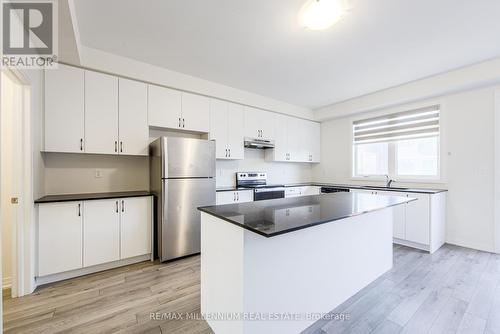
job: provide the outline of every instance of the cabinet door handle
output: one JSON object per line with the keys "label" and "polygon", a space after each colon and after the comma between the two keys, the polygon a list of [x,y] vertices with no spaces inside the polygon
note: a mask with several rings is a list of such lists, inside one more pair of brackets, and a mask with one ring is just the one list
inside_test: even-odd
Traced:
{"label": "cabinet door handle", "polygon": [[81,138],[80,141],[80,150],[83,151],[83,138]]}
{"label": "cabinet door handle", "polygon": [[118,143],[116,140],[114,143],[114,151],[117,152],[117,147]]}
{"label": "cabinet door handle", "polygon": [[123,151],[123,143],[124,142],[120,141],[120,153],[124,152]]}
{"label": "cabinet door handle", "polygon": [[234,192],[233,195],[233,201],[236,201],[236,192]]}
{"label": "cabinet door handle", "polygon": [[179,116],[178,121],[178,126],[180,129],[181,125],[181,119]]}
{"label": "cabinet door handle", "polygon": [[119,206],[118,208],[119,205],[117,200],[116,202],[116,213],[120,212],[119,211]]}
{"label": "cabinet door handle", "polygon": [[122,200],[121,203],[122,207],[121,212],[124,212],[124,200]]}
{"label": "cabinet door handle", "polygon": [[229,148],[229,157],[231,157],[231,150]]}
{"label": "cabinet door handle", "polygon": [[225,152],[225,157],[228,157],[228,150],[226,147]]}
{"label": "cabinet door handle", "polygon": [[185,128],[185,120],[183,117],[182,121],[183,119],[183,126],[181,127]]}
{"label": "cabinet door handle", "polygon": [[239,193],[237,193],[237,201],[239,201]]}
{"label": "cabinet door handle", "polygon": [[81,214],[81,203],[79,203],[78,206],[78,215],[80,218]]}

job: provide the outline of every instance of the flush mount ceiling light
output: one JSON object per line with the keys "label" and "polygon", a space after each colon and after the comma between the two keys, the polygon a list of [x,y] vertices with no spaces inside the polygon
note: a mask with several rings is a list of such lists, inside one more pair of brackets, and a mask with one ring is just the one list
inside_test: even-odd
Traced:
{"label": "flush mount ceiling light", "polygon": [[306,27],[312,30],[323,30],[329,28],[339,20],[346,11],[346,0],[308,0],[303,6],[299,14],[299,20],[302,26]]}

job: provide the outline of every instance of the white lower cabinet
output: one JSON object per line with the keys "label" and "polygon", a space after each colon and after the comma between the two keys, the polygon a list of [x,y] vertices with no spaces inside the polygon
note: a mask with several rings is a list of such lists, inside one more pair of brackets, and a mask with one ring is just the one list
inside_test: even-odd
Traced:
{"label": "white lower cabinet", "polygon": [[253,200],[253,190],[242,190],[238,191],[218,191],[216,194],[216,204],[218,205],[231,204],[237,203],[252,202]]}
{"label": "white lower cabinet", "polygon": [[425,194],[413,194],[415,193],[406,195],[409,197],[417,198],[417,200],[406,204],[406,222],[405,239],[411,242],[425,244],[429,244],[430,238],[430,199],[431,195]]}
{"label": "white lower cabinet", "polygon": [[82,268],[82,229],[83,217],[82,210],[83,203],[78,201],[74,202],[48,203],[39,206],[38,244],[38,275],[43,276]]}
{"label": "white lower cabinet", "polygon": [[95,266],[145,255],[151,254],[152,199],[149,195],[142,197],[134,197],[50,203],[39,203],[38,245],[38,277],[58,274],[80,269],[84,269]]}
{"label": "white lower cabinet", "polygon": [[143,255],[151,252],[151,232],[152,210],[152,202],[150,197],[138,197],[134,198],[125,198],[120,200],[120,232],[121,237],[120,244],[120,254],[122,259]]}
{"label": "white lower cabinet", "polygon": [[299,186],[295,187],[287,187],[285,190],[285,198],[304,196],[315,195],[319,195],[321,192],[321,187],[317,186]]}
{"label": "white lower cabinet", "polygon": [[390,191],[380,191],[361,189],[351,189],[350,192],[367,193],[377,195],[403,196],[417,199],[404,205],[400,205],[393,207],[393,235],[395,243],[426,250],[432,253],[438,249],[444,244],[445,238],[445,229],[446,219],[445,215],[446,205],[446,192],[442,192],[433,194],[421,193],[410,193]]}
{"label": "white lower cabinet", "polygon": [[87,201],[84,203],[83,248],[83,265],[86,267],[119,260],[120,258],[120,224],[119,199],[107,199],[105,200],[97,200]]}

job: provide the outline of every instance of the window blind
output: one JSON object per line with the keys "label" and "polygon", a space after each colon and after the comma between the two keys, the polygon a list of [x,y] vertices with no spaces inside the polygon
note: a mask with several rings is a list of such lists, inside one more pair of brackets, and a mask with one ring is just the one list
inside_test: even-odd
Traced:
{"label": "window blind", "polygon": [[391,141],[405,139],[431,137],[439,136],[440,106],[436,105],[422,108],[391,114],[367,119],[359,120],[353,122],[353,140],[354,144],[370,143]]}

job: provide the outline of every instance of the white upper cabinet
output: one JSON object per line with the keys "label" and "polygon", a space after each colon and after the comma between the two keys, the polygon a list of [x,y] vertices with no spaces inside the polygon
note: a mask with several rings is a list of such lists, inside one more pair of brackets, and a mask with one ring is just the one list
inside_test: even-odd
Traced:
{"label": "white upper cabinet", "polygon": [[243,106],[233,103],[228,103],[228,117],[227,115],[228,123],[228,143],[229,155],[230,159],[244,159],[244,115]]}
{"label": "white upper cabinet", "polygon": [[[293,117],[287,117],[286,126],[287,145],[288,157],[288,161],[298,162],[302,162],[306,161],[305,156],[304,144],[305,140],[304,135],[303,121],[297,118]],[[280,126],[278,123],[276,126]]]}
{"label": "white upper cabinet", "polygon": [[265,154],[266,160],[273,161],[289,161],[288,140],[287,129],[286,125],[289,117],[284,115],[278,114],[274,114],[273,125],[275,128],[275,138],[274,136],[275,144],[275,149],[267,149]]}
{"label": "white upper cabinet", "polygon": [[315,163],[319,163],[321,159],[320,157],[321,145],[321,127],[320,123],[314,122],[310,122],[311,124],[310,128],[311,134],[310,139],[311,137],[310,144],[310,149],[311,159],[310,161]]}
{"label": "white upper cabinet", "polygon": [[187,130],[206,133],[209,132],[210,111],[210,99],[207,97],[190,93],[182,92],[182,129]]}
{"label": "white upper cabinet", "polygon": [[319,144],[320,129],[318,123],[300,119],[294,117],[276,114],[272,123],[275,128],[274,132],[275,148],[266,150],[266,160],[271,161],[298,162],[319,162]]}
{"label": "white upper cabinet", "polygon": [[275,114],[270,112],[255,108],[246,106],[244,109],[244,123],[245,129],[244,133],[245,137],[260,139],[265,140],[275,140],[274,130],[275,132],[274,122],[274,118]]}
{"label": "white upper cabinet", "polygon": [[44,136],[45,140],[44,147],[44,151],[57,152],[72,152],[70,153],[84,152],[85,145],[84,138],[84,70],[79,68],[58,64],[58,70],[46,70],[44,78],[45,82],[45,106],[44,111],[45,123]]}
{"label": "white upper cabinet", "polygon": [[118,153],[118,77],[91,71],[85,71],[85,153],[114,154]]}
{"label": "white upper cabinet", "polygon": [[149,126],[159,127],[208,133],[209,131],[209,125],[210,117],[209,113],[210,105],[210,99],[203,96],[179,91],[153,85],[148,85],[148,122]]}
{"label": "white upper cabinet", "polygon": [[216,159],[244,159],[243,134],[244,129],[243,120],[243,107],[240,105],[215,99],[211,99],[210,104],[210,131],[209,138],[216,141]]}
{"label": "white upper cabinet", "polygon": [[169,128],[180,128],[182,124],[181,121],[181,115],[182,93],[179,91],[166,88],[154,85],[148,85],[148,122],[149,126]]}
{"label": "white upper cabinet", "polygon": [[228,119],[227,115],[228,113],[227,102],[215,99],[211,99],[210,104],[210,127],[209,136],[210,140],[215,140],[216,144],[216,159],[229,159],[228,154]]}
{"label": "white upper cabinet", "polygon": [[131,80],[119,78],[119,154],[130,155],[148,155],[149,133],[147,108],[148,104],[147,97],[147,85],[143,83]]}
{"label": "white upper cabinet", "polygon": [[301,131],[304,135],[304,139],[302,148],[302,152],[304,161],[309,162],[313,162],[317,163],[320,162],[320,124],[316,122],[302,120],[301,129]]}

